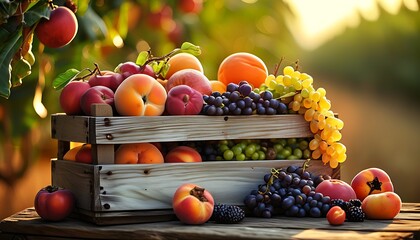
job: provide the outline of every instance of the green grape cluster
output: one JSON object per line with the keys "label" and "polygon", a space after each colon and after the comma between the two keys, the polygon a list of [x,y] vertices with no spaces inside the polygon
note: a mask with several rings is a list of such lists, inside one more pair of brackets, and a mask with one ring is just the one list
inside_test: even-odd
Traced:
{"label": "green grape cluster", "polygon": [[283,160],[308,159],[311,155],[311,151],[309,148],[310,139],[304,138],[290,138],[286,139],[269,139],[225,140],[220,140],[216,145],[217,156],[216,156],[215,160],[235,160],[239,161],[250,160]]}
{"label": "green grape cluster", "polygon": [[309,123],[310,130],[314,134],[314,138],[309,142],[309,148],[312,152],[311,157],[314,159],[322,159],[323,163],[328,163],[332,168],[336,168],[338,165],[346,160],[346,148],[343,143],[338,142],[342,139],[341,131],[344,125],[343,121],[337,118],[331,110],[331,102],[326,96],[326,91],[323,87],[315,89],[313,85],[314,80],[309,74],[302,73],[290,66],[286,66],[283,70],[283,74],[277,76],[271,75],[267,76],[265,83],[256,91],[267,90],[271,91],[276,98],[280,98],[283,103],[288,104],[289,113],[297,113],[303,115],[305,120]]}

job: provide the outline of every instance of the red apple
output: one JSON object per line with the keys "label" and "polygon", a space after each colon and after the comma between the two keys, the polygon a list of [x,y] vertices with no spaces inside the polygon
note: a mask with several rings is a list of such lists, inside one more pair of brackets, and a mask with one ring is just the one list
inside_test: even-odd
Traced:
{"label": "red apple", "polygon": [[59,99],[60,105],[64,112],[68,115],[79,115],[83,114],[83,112],[80,104],[80,100],[82,96],[90,87],[90,86],[87,82],[79,81],[73,81],[69,83],[68,83],[61,91]]}
{"label": "red apple", "polygon": [[83,111],[86,115],[91,115],[91,107],[93,104],[102,103],[108,104],[112,106],[113,108],[114,104],[114,93],[110,88],[103,86],[94,86],[87,90],[82,96],[80,100],[81,107]]}
{"label": "red apple", "polygon": [[78,25],[76,17],[74,13],[66,7],[60,6],[51,11],[50,15],[49,20],[45,19],[46,18],[41,19],[35,29],[35,34],[40,41],[42,43],[48,47],[53,48],[57,48],[62,47],[66,45],[72,41],[76,34],[78,29]]}
{"label": "red apple", "polygon": [[345,201],[349,201],[351,199],[355,199],[356,195],[352,187],[347,183],[341,180],[337,179],[328,179],[330,180],[325,180],[323,181],[316,187],[315,192],[317,192],[321,193],[325,196],[329,196],[332,199],[341,199]]}
{"label": "red apple", "polygon": [[166,110],[169,115],[196,115],[200,113],[203,106],[203,95],[196,90],[186,85],[179,85],[174,87],[169,91],[165,107]]}
{"label": "red apple", "polygon": [[118,87],[122,82],[124,79],[122,74],[109,71],[102,71],[101,74],[96,74],[91,76],[88,81],[89,85],[93,87],[94,86],[104,86],[110,88],[114,93]]}
{"label": "red apple", "polygon": [[186,224],[191,224],[198,225],[203,224],[209,220],[213,212],[214,206],[214,200],[210,192],[199,186],[191,183],[187,183],[182,185],[175,191],[172,202],[173,209],[178,219],[182,222]]}
{"label": "red apple", "polygon": [[185,146],[177,146],[169,151],[165,156],[165,162],[168,163],[178,163],[185,162],[183,163],[196,162],[202,162],[202,158],[198,151],[191,147]]}
{"label": "red apple", "polygon": [[156,75],[151,66],[149,65],[142,66],[142,67],[133,62],[127,61],[129,62],[120,63],[116,68],[114,71],[122,74],[124,79],[134,74],[138,74],[140,73],[148,75],[154,78],[156,78]]}
{"label": "red apple", "polygon": [[392,219],[399,213],[402,206],[402,201],[400,197],[396,193],[392,192],[385,192],[369,195],[363,200],[362,205],[362,209],[368,219],[383,219],[387,220]]}
{"label": "red apple", "polygon": [[55,186],[48,186],[38,191],[35,197],[34,206],[36,211],[41,218],[50,221],[60,221],[64,219],[70,215],[75,205],[75,196],[70,190],[59,188]]}
{"label": "red apple", "polygon": [[355,192],[357,196],[362,202],[364,198],[371,194],[375,194],[385,192],[393,192],[394,188],[390,178],[388,174],[384,170],[377,168],[369,168],[359,172],[351,181],[351,185]]}

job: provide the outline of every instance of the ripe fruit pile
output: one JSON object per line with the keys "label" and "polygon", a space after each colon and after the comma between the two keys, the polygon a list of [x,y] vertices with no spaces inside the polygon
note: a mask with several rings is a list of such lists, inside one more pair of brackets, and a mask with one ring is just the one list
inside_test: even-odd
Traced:
{"label": "ripe fruit pile", "polygon": [[283,215],[291,217],[303,217],[307,216],[316,217],[321,217],[326,215],[330,208],[330,197],[319,193],[315,192],[316,185],[324,179],[324,176],[314,176],[303,167],[292,165],[284,169],[272,169],[272,172],[264,176],[264,184],[260,184],[257,190],[253,190],[244,198],[244,204],[253,216],[268,218],[277,215]]}
{"label": "ripe fruit pile", "polygon": [[[86,76],[81,75],[85,71],[70,70],[58,77],[53,84],[58,89],[63,88],[60,97],[60,103],[65,113],[69,115],[91,115],[92,104],[105,103],[112,107],[114,115],[135,116],[184,115],[204,114],[213,116],[228,115],[248,115],[255,114],[264,115],[287,114],[302,114],[309,124],[310,130],[314,136],[304,148],[290,148],[286,149],[284,145],[267,151],[252,150],[252,145],[246,149],[232,146],[228,149],[207,155],[212,155],[209,159],[231,160],[262,159],[298,159],[302,158],[322,159],[323,163],[329,163],[331,168],[335,168],[346,159],[346,147],[340,141],[342,136],[340,131],[343,127],[343,121],[335,117],[331,109],[331,103],[326,97],[326,90],[322,88],[314,89],[313,84],[313,78],[309,75],[298,71],[290,66],[283,67],[283,75],[268,75],[265,65],[258,57],[248,53],[239,53],[230,55],[220,64],[218,74],[220,78],[217,85],[207,79],[200,61],[194,56],[201,53],[200,47],[185,42],[182,46],[161,57],[155,57],[148,51],[141,52],[135,62],[127,62],[119,64],[114,71],[101,71],[98,66]],[[231,75],[239,69],[249,74],[240,80]]]}

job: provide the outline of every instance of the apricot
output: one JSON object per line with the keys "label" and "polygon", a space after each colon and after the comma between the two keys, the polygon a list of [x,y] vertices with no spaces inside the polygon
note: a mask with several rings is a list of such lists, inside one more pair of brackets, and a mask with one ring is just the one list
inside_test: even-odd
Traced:
{"label": "apricot", "polygon": [[362,209],[368,219],[381,219],[388,220],[392,219],[399,213],[402,206],[402,201],[398,194],[391,192],[385,192],[369,195],[363,200],[362,205]]}
{"label": "apricot", "polygon": [[119,146],[115,153],[115,163],[118,164],[159,164],[164,163],[164,159],[161,152],[154,144],[150,143],[134,143],[130,144],[123,144]]}
{"label": "apricot", "polygon": [[215,80],[211,80],[210,83],[210,87],[211,85],[212,92],[216,92],[216,91],[220,93],[222,93],[226,92],[227,88],[227,86],[222,82]]}
{"label": "apricot", "polygon": [[120,115],[129,116],[159,116],[164,112],[167,95],[165,88],[157,81],[153,78],[145,74],[133,74],[123,81],[115,92],[114,99],[116,110]]}
{"label": "apricot", "polygon": [[172,203],[173,209],[175,214],[179,220],[183,223],[187,224],[198,225],[203,224],[209,220],[213,212],[214,206],[214,200],[210,192],[206,191],[205,189],[195,184],[189,183],[185,183],[177,188],[173,196]]}
{"label": "apricot", "polygon": [[82,145],[78,146],[72,148],[65,153],[63,157],[63,160],[74,161],[76,161],[76,158],[75,157],[77,153],[82,147]]}
{"label": "apricot", "polygon": [[176,72],[185,69],[194,69],[199,71],[202,73],[204,73],[203,67],[199,59],[193,55],[188,53],[179,53],[173,56],[168,60],[169,68],[165,76],[166,79],[168,79]]}
{"label": "apricot", "polygon": [[79,150],[76,154],[75,157],[75,161],[78,162],[82,163],[91,164],[93,163],[92,153],[92,149],[91,144],[83,144]]}
{"label": "apricot", "polygon": [[226,86],[230,83],[234,83],[238,84],[242,81],[246,81],[250,84],[255,88],[258,88],[261,84],[265,82],[268,72],[267,68],[265,64],[260,58],[253,54],[245,52],[239,52],[230,55],[223,60],[219,66],[218,73],[218,80],[225,84]]}
{"label": "apricot", "polygon": [[169,151],[166,155],[165,158],[165,162],[168,163],[193,162],[202,162],[202,158],[198,151],[191,147],[185,146],[177,146]]}
{"label": "apricot", "polygon": [[371,194],[375,194],[385,192],[393,192],[394,188],[391,180],[388,174],[384,170],[377,168],[369,168],[361,171],[357,174],[355,176],[351,181],[351,185],[355,192],[357,196],[357,198],[363,201],[365,197]]}
{"label": "apricot", "polygon": [[196,90],[202,94],[205,95],[210,95],[212,91],[210,84],[210,82],[206,76],[201,72],[197,70],[191,69],[185,69],[178,71],[169,78],[166,84],[166,91],[168,92],[174,87],[180,85],[186,85]]}
{"label": "apricot", "polygon": [[50,16],[48,20],[44,18],[40,20],[38,24],[35,29],[35,34],[41,43],[48,47],[53,48],[59,48],[64,46],[70,43],[74,38],[78,30],[78,23],[75,14],[69,9],[67,7],[59,6],[51,11]]}

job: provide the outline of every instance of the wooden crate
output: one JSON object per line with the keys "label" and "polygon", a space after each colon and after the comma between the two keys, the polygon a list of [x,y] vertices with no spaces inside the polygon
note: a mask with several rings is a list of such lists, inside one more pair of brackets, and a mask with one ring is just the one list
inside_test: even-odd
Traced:
{"label": "wooden crate", "polygon": [[[302,165],[305,160],[269,160],[247,161],[218,161],[195,163],[135,164],[114,164],[114,151],[119,144],[139,142],[165,142],[233,139],[258,139],[312,137],[308,124],[301,115],[249,116],[167,116],[145,117],[120,117],[110,116],[110,110],[99,106],[94,112],[97,116],[68,116],[64,114],[52,114],[52,137],[58,140],[58,157],[52,161],[52,184],[72,190],[77,197],[77,208],[76,213],[79,217],[100,225],[160,221],[173,219],[172,204],[172,196],[177,187],[186,182],[198,184],[210,191],[217,202],[243,205],[243,198],[253,189],[263,182],[263,176],[273,168],[279,168],[291,165]],[[62,160],[64,155],[69,150],[70,142],[92,143],[93,164],[85,164]],[[311,160],[309,171],[318,174],[328,174],[335,178],[340,178],[339,168],[333,169],[318,160]]]}

